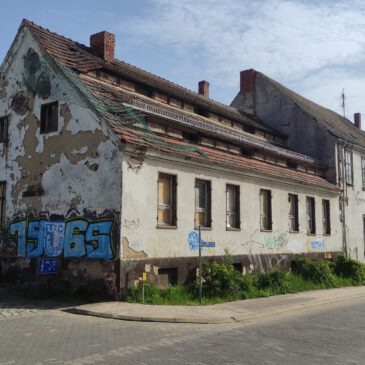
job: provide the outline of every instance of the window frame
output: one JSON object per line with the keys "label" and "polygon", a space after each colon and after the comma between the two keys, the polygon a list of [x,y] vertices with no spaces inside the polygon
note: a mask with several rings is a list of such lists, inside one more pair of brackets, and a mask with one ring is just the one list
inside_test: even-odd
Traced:
{"label": "window frame", "polygon": [[327,235],[327,236],[331,235],[331,228],[330,201],[329,199],[322,199],[322,213],[323,231],[323,235]]}
{"label": "window frame", "polygon": [[6,213],[6,181],[0,181],[0,230],[3,229],[5,229]]}
{"label": "window frame", "polygon": [[[240,186],[238,185],[230,184],[226,184],[226,230],[230,230],[237,231],[241,230],[240,209]],[[229,189],[234,192],[234,197],[235,205],[234,210],[229,210],[229,198],[228,200]],[[235,226],[234,227],[229,225],[229,216],[231,216],[232,214],[235,218],[234,217],[235,222]]]}
{"label": "window frame", "polygon": [[[54,101],[54,102],[47,103],[41,105],[40,120],[40,134],[46,134],[56,132],[58,131],[58,120],[59,108],[58,101]],[[56,109],[56,113],[54,113],[53,108],[52,111],[52,117],[56,115],[56,118],[55,125],[52,125],[52,128],[50,127],[49,116],[47,113],[47,108],[52,108],[55,107]]]}
{"label": "window frame", "polygon": [[[288,214],[288,218],[289,232],[292,233],[299,233],[299,199],[297,194],[288,193],[288,197],[289,209]],[[291,214],[291,209],[294,208],[294,212],[295,213]],[[294,221],[294,229],[292,224]]]}
{"label": "window frame", "polygon": [[[9,116],[2,116],[0,119],[0,143],[5,143],[9,142]],[[2,128],[1,126],[2,124],[3,126]]]}
{"label": "window frame", "polygon": [[[352,186],[354,183],[353,164],[353,155],[352,151],[348,150],[345,149],[344,155],[345,161],[345,176],[346,184]],[[349,162],[348,159],[348,155],[349,157]]]}
{"label": "window frame", "polygon": [[[260,189],[260,230],[263,231],[271,232],[272,230],[273,225],[272,218],[272,194],[271,190],[265,189]],[[266,199],[267,212],[263,212],[264,208],[262,202],[262,196],[264,196],[265,201]],[[263,223],[265,218],[267,223],[266,227]]]}
{"label": "window frame", "polygon": [[307,196],[306,199],[306,208],[307,228],[307,235],[316,235],[316,220],[315,203],[315,199],[316,198]]}
{"label": "window frame", "polygon": [[[157,223],[156,228],[169,229],[177,229],[177,174],[170,174],[163,172],[158,172],[157,189],[157,215],[156,219]],[[166,177],[170,179],[170,187],[169,185],[170,193],[170,204],[160,204],[160,198],[159,194],[160,192],[159,187],[160,177]],[[166,224],[162,222],[159,222],[159,211],[168,209],[170,210],[170,224]]]}
{"label": "window frame", "polygon": [[361,161],[362,177],[362,190],[365,190],[365,157],[363,156],[361,157]]}
{"label": "window frame", "polygon": [[[201,229],[211,229],[212,227],[211,210],[212,212],[211,195],[212,197],[211,191],[212,189],[211,180],[195,179],[194,190],[194,225],[195,229],[199,229],[199,225],[197,225],[197,221],[196,217],[197,213],[205,213],[205,224],[200,226]],[[205,188],[204,190],[205,192],[205,203],[206,201],[205,207],[201,208],[202,207],[197,207],[197,203],[196,194],[197,184],[204,184]]]}

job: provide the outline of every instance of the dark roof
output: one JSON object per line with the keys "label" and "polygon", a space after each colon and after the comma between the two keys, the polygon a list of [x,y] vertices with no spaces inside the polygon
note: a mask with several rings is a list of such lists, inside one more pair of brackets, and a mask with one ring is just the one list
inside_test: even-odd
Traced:
{"label": "dark roof", "polygon": [[[118,68],[121,73],[129,71],[128,75],[140,80],[154,82],[167,90],[171,88],[171,94],[179,94],[184,95],[197,103],[205,103],[213,108],[237,115],[236,109],[226,106],[205,98],[200,95],[120,61],[107,62],[92,54],[90,48],[58,35],[25,20],[20,27],[27,26],[48,56],[55,61],[65,75],[86,98],[92,107],[101,114],[120,138],[127,143],[141,147],[148,147],[172,154],[183,156],[188,159],[193,159],[207,163],[214,164],[262,173],[272,177],[279,176],[296,181],[299,184],[307,184],[337,191],[337,187],[327,181],[322,177],[291,169],[266,162],[247,158],[243,156],[225,151],[200,145],[195,145],[189,142],[166,136],[157,136],[145,126],[141,128],[132,123],[128,123],[128,118],[137,119],[142,115],[134,114],[133,110],[124,107],[123,103],[128,100],[128,93],[119,92],[106,82],[103,88],[102,82],[91,78],[83,74],[96,70],[112,67]],[[245,118],[251,123],[257,123],[239,114],[239,118]],[[121,119],[119,113],[124,114]]]}
{"label": "dark roof", "polygon": [[341,115],[310,100],[298,94],[262,73],[255,71],[257,72],[256,76],[265,80],[277,88],[280,92],[288,97],[296,104],[308,115],[316,120],[321,125],[334,135],[358,146],[365,148],[365,132],[358,128],[349,120]]}
{"label": "dark roof", "polygon": [[258,121],[253,118],[249,118],[236,109],[203,96],[186,88],[120,60],[107,61],[96,55],[90,47],[81,44],[52,32],[37,25],[30,21],[25,19],[22,23],[21,27],[26,25],[45,50],[50,56],[55,57],[66,66],[81,73],[86,73],[92,71],[105,70],[135,82],[147,85],[167,94],[200,107],[206,108],[211,112],[227,118],[247,125],[254,126],[256,129],[265,131],[278,136],[284,136],[282,133],[265,124],[261,121]]}
{"label": "dark roof", "polygon": [[[172,153],[182,155],[186,158],[220,166],[234,167],[240,170],[250,171],[254,173],[261,173],[276,178],[288,179],[293,180],[298,184],[317,186],[336,191],[340,191],[337,187],[319,176],[291,169],[266,162],[248,158],[242,155],[227,152],[214,148],[206,146],[198,146],[203,155],[188,151],[183,149],[178,152],[169,150],[167,146],[160,146],[158,149],[166,153]],[[116,127],[114,131],[121,139],[130,144],[147,147],[152,147],[156,150],[156,145],[152,146],[148,139],[143,139],[144,131]],[[188,147],[191,145],[189,142],[178,140],[168,136],[163,136],[164,142],[178,144],[182,147]]]}

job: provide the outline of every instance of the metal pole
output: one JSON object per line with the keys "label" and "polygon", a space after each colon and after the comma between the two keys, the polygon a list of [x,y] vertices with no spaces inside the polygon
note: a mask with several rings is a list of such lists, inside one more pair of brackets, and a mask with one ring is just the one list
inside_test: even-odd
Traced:
{"label": "metal pole", "polygon": [[202,302],[202,256],[201,239],[201,227],[199,224],[199,304],[203,303]]}

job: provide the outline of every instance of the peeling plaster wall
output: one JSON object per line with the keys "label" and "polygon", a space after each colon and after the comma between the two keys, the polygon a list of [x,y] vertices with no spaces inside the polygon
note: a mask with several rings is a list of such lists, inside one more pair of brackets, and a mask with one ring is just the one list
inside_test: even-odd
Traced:
{"label": "peeling plaster wall", "polygon": [[[120,238],[119,234],[121,201],[121,161],[120,142],[105,123],[96,116],[80,96],[76,94],[71,85],[43,57],[36,43],[25,28],[18,38],[7,61],[3,66],[3,73],[0,79],[0,116],[9,116],[9,143],[0,144],[0,181],[6,181],[6,216],[8,225],[16,220],[28,218],[57,219],[65,220],[78,218],[94,222],[107,219],[113,221],[113,230],[110,234],[115,250],[114,258],[118,258]],[[58,100],[58,131],[45,134],[40,134],[40,117],[41,105]],[[95,271],[96,261],[92,264],[85,262],[84,266],[90,266],[90,270]],[[95,242],[99,242],[94,233],[90,233]],[[3,275],[7,265],[2,265]]]}
{"label": "peeling plaster wall", "polygon": [[[286,183],[274,178],[271,181],[259,176],[254,177],[239,171],[226,171],[215,169],[211,166],[193,165],[186,161],[175,159],[169,160],[161,155],[147,156],[141,168],[137,169],[131,168],[126,153],[123,165],[123,187],[121,233],[124,242],[121,248],[121,260],[134,258],[136,263],[142,260],[150,264],[166,259],[176,259],[174,263],[185,258],[195,258],[199,253],[189,245],[189,235],[194,229],[194,187],[196,178],[211,181],[212,191],[212,229],[202,231],[202,239],[207,242],[215,242],[216,248],[204,248],[204,256],[215,256],[224,255],[226,251],[235,256],[251,257],[257,267],[271,267],[260,261],[260,257],[271,256],[272,262],[279,261],[294,254],[327,254],[342,251],[341,223],[339,219],[338,194],[314,189],[309,187]],[[177,175],[177,229],[157,229],[157,184],[159,172]],[[240,185],[241,231],[226,231],[226,184]],[[272,191],[272,200],[273,232],[260,232],[260,202],[259,197],[260,189],[268,189]],[[288,233],[288,193],[299,194],[299,213],[300,233]],[[315,197],[317,235],[307,235],[306,217],[306,196]],[[329,199],[331,208],[331,236],[323,235],[322,218],[322,199]]]}

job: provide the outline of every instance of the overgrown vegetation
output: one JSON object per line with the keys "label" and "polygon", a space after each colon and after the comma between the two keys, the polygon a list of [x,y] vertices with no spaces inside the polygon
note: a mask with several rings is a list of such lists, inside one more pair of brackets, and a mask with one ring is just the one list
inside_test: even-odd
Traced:
{"label": "overgrown vegetation", "polygon": [[[334,260],[317,260],[305,258],[296,259],[292,262],[291,271],[286,272],[275,269],[265,273],[243,275],[235,268],[231,259],[228,255],[223,264],[212,261],[206,261],[203,265],[203,304],[211,304],[240,299],[253,298],[311,290],[340,287],[355,285],[365,285],[365,265],[341,255]],[[164,289],[159,289],[149,284],[145,285],[145,304],[198,305],[198,287],[195,283],[189,286],[170,286]],[[129,290],[128,296],[124,299],[131,302],[142,302],[142,292],[140,286]]]}

